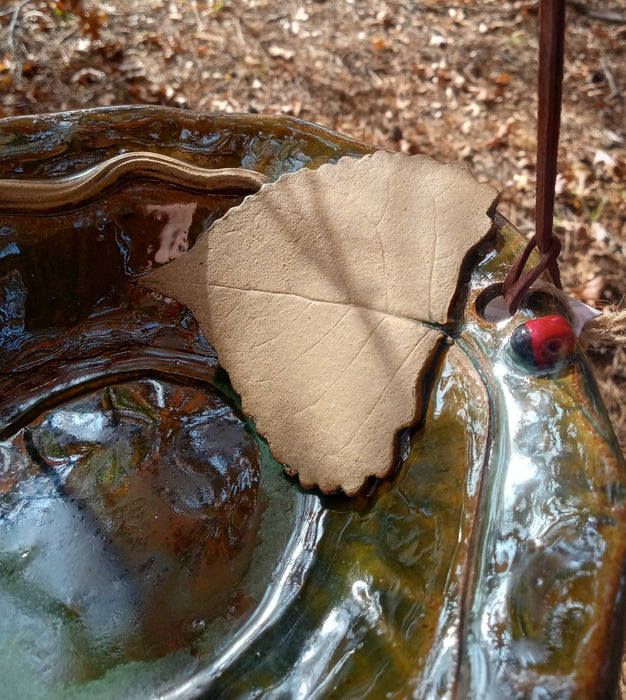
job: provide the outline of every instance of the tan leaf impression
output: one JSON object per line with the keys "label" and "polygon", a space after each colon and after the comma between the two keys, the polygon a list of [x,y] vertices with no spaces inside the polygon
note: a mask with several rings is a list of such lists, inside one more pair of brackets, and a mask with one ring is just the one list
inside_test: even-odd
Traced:
{"label": "tan leaf impression", "polygon": [[318,486],[325,494],[341,489],[350,496],[359,492],[371,476],[382,478],[393,469],[397,431],[416,423],[421,414],[422,377],[444,335],[435,325],[446,323],[465,255],[492,230],[488,213],[497,195],[492,187],[477,182],[462,164],[441,164],[426,157],[380,152],[357,160],[346,158],[313,171],[304,169],[265,187],[216,222],[188,253],[143,278],[140,283],[184,303],[191,309],[242,399],[243,411],[254,419],[258,430],[268,441],[273,454],[306,487]]}

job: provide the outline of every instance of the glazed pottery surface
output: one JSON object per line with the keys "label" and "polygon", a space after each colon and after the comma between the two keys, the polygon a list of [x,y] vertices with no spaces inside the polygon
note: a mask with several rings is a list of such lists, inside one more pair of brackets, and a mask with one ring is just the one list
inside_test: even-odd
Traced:
{"label": "glazed pottery surface", "polygon": [[[466,264],[441,347],[429,368],[423,420],[399,437],[398,464],[393,476],[355,499],[303,491],[272,458],[265,443],[244,415],[214,352],[187,308],[137,286],[139,276],[190,248],[202,231],[261,185],[286,173],[372,152],[375,148],[287,117],[201,115],[154,107],[106,109],[0,120],[0,308],[0,667],[7,696],[37,698],[195,698],[590,698],[610,696],[619,670],[624,559],[626,552],[626,471],[584,356],[563,343],[548,357],[527,356],[511,338],[532,321],[572,315],[562,298],[545,287],[530,292],[516,315],[492,321],[487,308],[526,240],[499,214],[494,215],[495,238],[473,251]],[[99,173],[82,186],[81,173]]]}

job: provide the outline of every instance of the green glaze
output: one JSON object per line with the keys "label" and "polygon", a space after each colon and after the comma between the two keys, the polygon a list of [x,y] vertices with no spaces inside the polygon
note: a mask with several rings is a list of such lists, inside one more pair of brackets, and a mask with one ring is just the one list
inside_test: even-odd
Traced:
{"label": "green glaze", "polygon": [[[244,197],[240,191],[192,191],[158,180],[127,178],[101,197],[51,214],[0,211],[0,668],[11,697],[74,698],[407,698],[602,698],[611,696],[619,668],[624,563],[626,552],[626,469],[584,357],[578,351],[551,372],[526,369],[508,344],[512,331],[527,320],[569,311],[552,291],[531,292],[516,315],[493,324],[483,310],[526,242],[510,223],[495,214],[496,235],[467,259],[442,346],[428,371],[425,411],[420,423],[400,438],[400,456],[394,476],[356,499],[303,492],[282,470],[241,410],[214,353],[186,308],[132,284],[133,279],[193,244],[199,234]],[[0,178],[45,180],[68,177],[126,151],[156,152],[204,168],[247,168],[277,179],[282,173],[370,153],[374,148],[287,117],[200,115],[155,107],[109,109],[0,120]]]}

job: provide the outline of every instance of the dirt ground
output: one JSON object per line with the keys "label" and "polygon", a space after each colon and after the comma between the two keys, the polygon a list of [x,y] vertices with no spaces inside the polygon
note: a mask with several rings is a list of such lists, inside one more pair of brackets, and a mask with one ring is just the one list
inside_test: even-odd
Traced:
{"label": "dirt ground", "polygon": [[[469,160],[475,174],[503,191],[500,210],[526,234],[533,230],[538,2],[490,0],[421,0],[123,0],[25,0],[0,2],[0,117],[117,104],[162,104],[200,111],[283,113],[315,122],[371,143],[413,153],[424,153],[441,160]],[[591,305],[615,310],[612,333],[596,333],[588,350],[623,448],[626,442],[626,144],[624,94],[626,90],[626,0],[568,2],[563,111],[555,224],[563,243],[561,270],[567,292]]]}

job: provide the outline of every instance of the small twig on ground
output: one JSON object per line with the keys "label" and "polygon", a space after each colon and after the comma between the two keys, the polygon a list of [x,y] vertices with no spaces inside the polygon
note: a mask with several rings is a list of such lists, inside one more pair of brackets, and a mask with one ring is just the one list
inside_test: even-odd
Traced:
{"label": "small twig on ground", "polygon": [[192,0],[190,5],[192,13],[196,22],[197,28],[199,32],[204,31],[205,27],[198,10],[196,0]]}
{"label": "small twig on ground", "polygon": [[618,86],[614,76],[608,63],[603,57],[601,63],[602,70],[608,85],[611,91],[610,96],[613,99],[621,99],[621,93]]}
{"label": "small twig on ground", "polygon": [[15,28],[16,27],[20,11],[27,4],[33,0],[21,0],[12,10],[12,17],[9,25],[8,32],[7,41],[12,55],[15,57],[15,45],[13,40],[13,36]]}
{"label": "small twig on ground", "polygon": [[595,20],[601,21],[614,24],[626,24],[626,15],[617,12],[609,11],[601,11],[590,7],[585,3],[578,0],[567,0],[567,4],[574,10],[580,14]]}
{"label": "small twig on ground", "polygon": [[242,31],[240,19],[235,16],[234,19],[234,24],[237,38],[241,46],[244,48],[246,47],[246,42]]}

